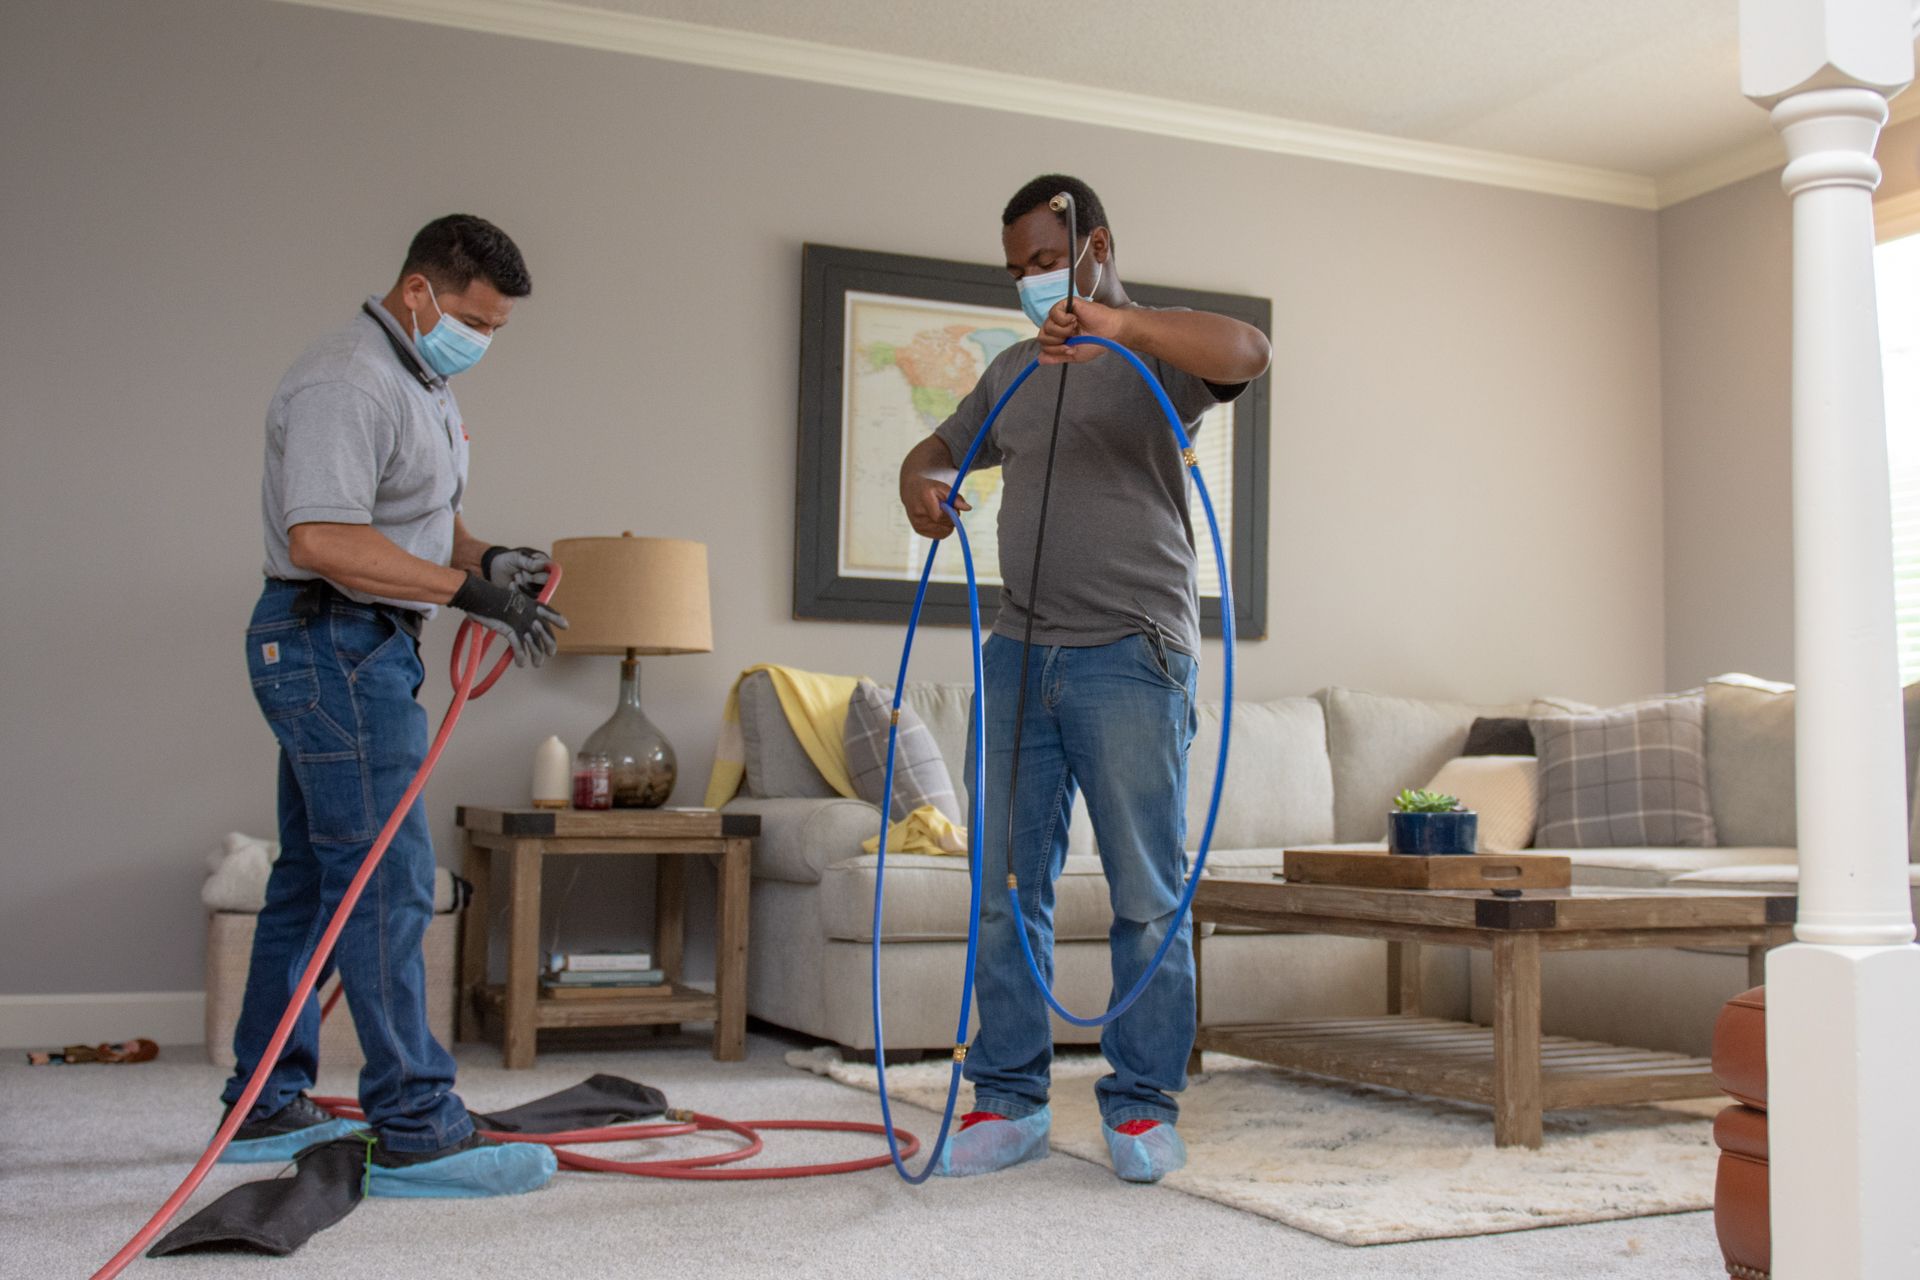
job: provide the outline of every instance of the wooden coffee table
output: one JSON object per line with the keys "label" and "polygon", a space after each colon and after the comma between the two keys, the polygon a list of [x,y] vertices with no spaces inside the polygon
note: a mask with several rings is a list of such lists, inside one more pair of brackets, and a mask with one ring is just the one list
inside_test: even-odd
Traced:
{"label": "wooden coffee table", "polygon": [[[1759,893],[1610,889],[1528,890],[1515,897],[1468,890],[1409,890],[1288,883],[1278,877],[1268,881],[1204,878],[1193,899],[1193,922],[1245,926],[1272,932],[1318,933],[1386,940],[1388,1015],[1200,1027],[1194,1052],[1213,1050],[1339,1079],[1492,1105],[1496,1146],[1540,1147],[1544,1110],[1717,1095],[1707,1059],[1541,1035],[1541,952],[1546,951],[1746,945],[1750,982],[1761,983],[1766,949],[1790,940],[1797,898]],[[1419,946],[1437,944],[1489,949],[1493,963],[1493,1026],[1426,1017],[1420,1014]],[[1196,927],[1194,948],[1198,977],[1204,944]]]}

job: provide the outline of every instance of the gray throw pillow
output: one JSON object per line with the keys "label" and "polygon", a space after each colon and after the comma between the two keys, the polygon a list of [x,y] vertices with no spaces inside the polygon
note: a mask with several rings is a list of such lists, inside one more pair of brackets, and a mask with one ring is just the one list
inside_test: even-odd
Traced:
{"label": "gray throw pillow", "polygon": [[[889,822],[898,822],[919,807],[931,804],[957,825],[965,826],[961,806],[944,759],[930,729],[912,707],[904,704],[901,709]],[[891,718],[891,693],[863,678],[851,698],[843,732],[850,774],[857,796],[881,808]]]}
{"label": "gray throw pillow", "polygon": [[1691,693],[1586,714],[1532,717],[1531,724],[1538,749],[1540,819],[1535,840],[1536,848],[1665,847],[1712,847],[1718,843],[1708,795],[1705,755],[1705,704],[1703,694]]}

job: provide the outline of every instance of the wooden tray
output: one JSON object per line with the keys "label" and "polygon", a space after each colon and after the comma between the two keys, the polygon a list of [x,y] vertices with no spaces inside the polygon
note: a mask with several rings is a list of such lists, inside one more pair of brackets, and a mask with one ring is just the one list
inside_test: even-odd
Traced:
{"label": "wooden tray", "polygon": [[1539,854],[1428,856],[1393,855],[1382,850],[1323,850],[1303,849],[1284,852],[1284,876],[1288,882],[1407,889],[1454,889],[1483,890],[1564,889],[1571,884],[1571,861],[1566,856]]}

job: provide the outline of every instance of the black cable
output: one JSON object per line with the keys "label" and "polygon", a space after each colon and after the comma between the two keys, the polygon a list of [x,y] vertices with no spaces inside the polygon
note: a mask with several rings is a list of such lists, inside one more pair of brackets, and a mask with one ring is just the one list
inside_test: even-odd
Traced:
{"label": "black cable", "polygon": [[1007,870],[1010,877],[1015,874],[1013,860],[1019,768],[1027,693],[1027,682],[1045,532],[1068,366],[1062,364],[1045,471],[1027,603],[1012,749],[1010,782],[1008,799]]}
{"label": "black cable", "polygon": [[[1010,880],[1015,878],[1013,861],[1017,810],[1016,804],[1027,692],[1027,685],[1043,547],[1059,434],[1068,364],[1062,364],[1053,416],[1038,519],[1026,611],[1010,769],[1007,830],[1007,870]],[[1069,242],[1067,306],[1068,315],[1073,314],[1078,272],[1077,239],[1077,209],[1072,196],[1064,191],[1051,202],[1056,206],[1063,201]],[[1024,913],[1019,927],[1025,927]]]}

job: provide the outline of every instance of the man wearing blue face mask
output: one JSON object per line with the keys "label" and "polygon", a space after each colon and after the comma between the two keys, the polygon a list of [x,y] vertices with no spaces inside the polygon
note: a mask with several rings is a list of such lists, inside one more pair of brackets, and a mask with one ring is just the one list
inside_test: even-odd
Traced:
{"label": "man wearing blue face mask", "polygon": [[[1235,398],[1270,362],[1270,345],[1260,330],[1224,315],[1143,307],[1130,301],[1116,271],[1113,234],[1098,196],[1077,178],[1045,174],[1020,189],[1003,210],[1002,248],[1023,309],[1041,332],[996,356],[954,413],[902,462],[900,495],[914,530],[936,540],[953,532],[944,502],[962,458],[1002,392],[1033,358],[1061,369],[1036,373],[1004,409],[976,457],[975,468],[1002,467],[1003,495],[998,528],[1002,605],[982,655],[988,744],[984,831],[974,832],[989,882],[1016,875],[1021,912],[1000,891],[984,894],[975,977],[981,1027],[964,1060],[976,1100],[934,1171],[955,1176],[984,1173],[1047,1154],[1051,1020],[1023,961],[1018,930],[1024,928],[1043,973],[1051,974],[1053,885],[1067,853],[1067,826],[1077,792],[1084,792],[1110,891],[1113,992],[1130,991],[1170,929],[1180,933],[1141,999],[1106,1028],[1100,1045],[1114,1071],[1095,1086],[1114,1169],[1125,1180],[1153,1182],[1184,1163],[1185,1149],[1174,1127],[1196,1024],[1189,921],[1174,918],[1185,880],[1186,755],[1196,724],[1194,698],[1200,641],[1195,549],[1181,453],[1152,394],[1133,369],[1097,346],[1067,347],[1081,333],[1104,337],[1135,351],[1154,373],[1192,434],[1209,406]],[[1042,495],[1058,387],[1069,363],[1044,540],[1039,540]],[[1025,638],[1032,630],[1011,849],[1009,807]],[[1069,262],[1068,227],[1048,202],[1063,190],[1075,198],[1080,261]],[[1046,559],[1040,588],[1029,598],[1038,546]]]}
{"label": "man wearing blue face mask", "polygon": [[[566,620],[535,600],[551,561],[535,549],[492,546],[468,533],[462,516],[469,436],[447,380],[477,363],[531,284],[520,251],[499,227],[467,214],[431,222],[414,237],[397,281],[384,297],[370,297],[347,326],[310,346],[282,379],[268,410],[262,499],[267,578],[245,639],[252,690],[278,742],[280,843],[256,932],[225,1102],[231,1108],[257,1066],[323,927],[428,751],[426,715],[414,698],[423,679],[418,640],[424,621],[449,603],[505,638],[518,664],[542,664]],[[371,1195],[464,1197],[534,1190],[550,1178],[556,1162],[547,1148],[486,1143],[453,1088],[455,1061],[428,1029],[422,944],[435,907],[435,866],[424,805],[415,803],[342,931],[333,959],[366,1059],[358,1095],[373,1137],[365,1189]],[[318,1058],[319,1007],[312,996],[224,1161],[284,1163],[303,1149],[360,1127],[325,1115],[308,1097]]]}

